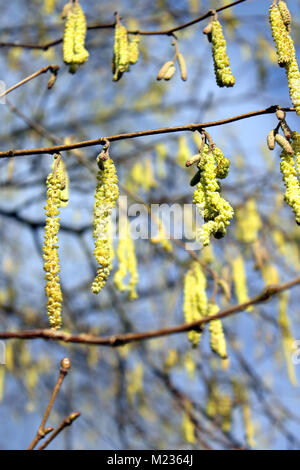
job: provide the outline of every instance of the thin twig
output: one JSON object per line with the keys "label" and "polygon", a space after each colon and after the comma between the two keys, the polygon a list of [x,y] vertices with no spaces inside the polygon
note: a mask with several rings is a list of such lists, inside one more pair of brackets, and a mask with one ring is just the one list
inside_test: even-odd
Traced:
{"label": "thin twig", "polygon": [[71,366],[71,361],[67,358],[62,358],[59,376],[54,388],[45,412],[37,432],[33,440],[27,449],[28,450],[33,450],[37,444],[41,439],[45,437],[45,428],[46,422],[52,409],[54,403],[63,381],[67,374]]}
{"label": "thin twig", "polygon": [[[215,12],[219,12],[226,9],[230,8],[248,0],[237,0],[221,7],[215,10],[210,10],[206,13],[188,22],[166,30],[150,31],[128,30],[128,34],[137,34],[146,36],[155,35],[173,35],[177,31],[187,28],[196,24],[208,18]],[[50,48],[62,43],[63,41],[62,37],[48,42],[43,44],[22,43],[16,42],[0,42],[0,47],[18,47],[28,49],[36,49],[46,51]],[[89,31],[90,30],[106,29],[115,28],[116,22],[105,24],[98,24],[86,26]]]}
{"label": "thin twig", "polygon": [[[275,113],[279,106],[277,105],[273,105],[267,108],[251,112],[220,120],[203,123],[192,123],[186,125],[162,128],[119,134],[111,136],[107,136],[96,139],[78,142],[70,144],[52,146],[48,147],[15,150],[11,150],[0,152],[0,158],[14,157],[23,156],[43,154],[51,154],[74,149],[99,145],[103,145],[107,141],[111,142],[141,137],[163,134],[173,133],[187,131],[200,131],[204,128],[218,126],[244,119],[266,114],[270,114]],[[295,108],[279,108],[287,112],[295,111]]]}
{"label": "thin twig", "polygon": [[11,92],[16,89],[35,78],[42,74],[47,73],[45,72],[51,71],[51,73],[53,73],[57,74],[59,67],[58,65],[49,65],[44,67],[38,71],[27,77],[10,88],[6,90],[1,94],[0,93],[0,98],[2,98]]}
{"label": "thin twig", "polygon": [[137,333],[131,333],[115,335],[107,337],[98,336],[90,334],[84,334],[74,335],[67,333],[49,329],[44,329],[28,330],[9,332],[0,332],[0,339],[9,339],[13,338],[24,339],[36,339],[40,338],[48,340],[61,341],[67,343],[87,344],[103,346],[117,347],[129,343],[151,339],[190,331],[202,329],[203,325],[213,320],[228,317],[236,313],[246,310],[247,307],[261,303],[268,300],[275,295],[292,287],[300,284],[300,276],[286,283],[266,286],[260,294],[250,299],[246,302],[230,307],[213,316],[189,323],[184,323],[177,326]]}
{"label": "thin twig", "polygon": [[65,428],[69,426],[79,417],[80,417],[80,412],[75,412],[63,420],[56,430],[52,433],[48,439],[43,442],[44,443],[40,445],[37,450],[42,450],[46,448]]}

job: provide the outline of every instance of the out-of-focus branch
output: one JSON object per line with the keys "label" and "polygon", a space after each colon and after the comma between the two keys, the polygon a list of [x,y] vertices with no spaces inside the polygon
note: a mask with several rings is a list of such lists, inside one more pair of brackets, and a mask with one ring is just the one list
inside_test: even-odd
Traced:
{"label": "out-of-focus branch", "polygon": [[213,320],[228,317],[244,310],[249,306],[258,304],[268,300],[275,295],[292,287],[300,284],[300,276],[293,280],[282,284],[277,284],[266,286],[260,294],[250,299],[246,302],[236,305],[222,311],[217,314],[194,322],[181,324],[177,326],[137,333],[131,333],[115,335],[107,337],[103,337],[89,334],[84,334],[74,335],[50,329],[29,330],[10,332],[0,332],[0,339],[9,339],[13,338],[24,339],[36,339],[40,338],[49,340],[60,341],[68,343],[86,344],[115,347],[134,342],[147,340],[179,333],[187,332],[193,330],[201,330],[203,325]]}
{"label": "out-of-focus branch", "polygon": [[107,140],[111,142],[140,137],[188,131],[193,131],[202,130],[205,128],[218,126],[244,119],[266,114],[270,114],[275,113],[278,108],[288,112],[295,111],[295,108],[282,108],[278,105],[273,105],[267,108],[227,118],[221,120],[202,123],[193,123],[181,126],[168,127],[128,133],[124,133],[111,136],[102,137],[98,139],[94,139],[70,144],[47,147],[16,150],[11,150],[0,152],[0,158],[14,157],[23,156],[43,154],[51,154],[74,149],[99,145],[103,145]]}

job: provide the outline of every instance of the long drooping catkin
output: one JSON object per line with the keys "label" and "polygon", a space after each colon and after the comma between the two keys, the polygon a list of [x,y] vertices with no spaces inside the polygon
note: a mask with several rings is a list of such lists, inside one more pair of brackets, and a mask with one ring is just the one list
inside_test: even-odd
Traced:
{"label": "long drooping catkin", "polygon": [[232,87],[235,83],[235,78],[231,72],[229,58],[226,51],[226,42],[220,22],[216,19],[212,21],[211,26],[212,52],[213,56],[216,79],[218,86],[223,87]]}
{"label": "long drooping catkin", "polygon": [[47,181],[47,203],[45,207],[46,215],[46,220],[44,240],[43,251],[45,277],[46,281],[45,291],[47,298],[47,307],[49,319],[51,327],[56,329],[60,328],[62,322],[61,315],[62,294],[60,286],[59,271],[58,242],[59,220],[59,213],[60,201],[59,194],[61,184],[54,172],[49,174]]}
{"label": "long drooping catkin", "polygon": [[[120,235],[119,246],[118,244],[117,254],[119,262],[118,270],[116,272],[114,276],[114,281],[117,288],[121,291],[129,291],[129,297],[132,301],[138,297],[136,290],[136,286],[138,281],[137,260],[135,250],[134,242],[131,237],[130,231],[130,227],[128,221],[127,222],[126,227]],[[126,284],[123,279],[129,274],[129,282]]]}
{"label": "long drooping catkin", "polygon": [[93,293],[99,293],[105,284],[112,267],[111,225],[110,227],[112,209],[115,207],[119,194],[118,183],[118,179],[113,161],[109,158],[103,162],[103,170],[100,169],[97,177],[98,182],[95,194],[94,211],[94,230],[93,234],[95,241],[95,245],[94,254],[98,264],[97,273],[91,288]]}
{"label": "long drooping catkin", "polygon": [[70,65],[70,72],[75,72],[77,65],[83,64],[88,59],[89,53],[85,48],[86,24],[86,19],[83,11],[79,3],[75,3],[72,7],[68,8],[63,39],[63,52],[64,62]]}

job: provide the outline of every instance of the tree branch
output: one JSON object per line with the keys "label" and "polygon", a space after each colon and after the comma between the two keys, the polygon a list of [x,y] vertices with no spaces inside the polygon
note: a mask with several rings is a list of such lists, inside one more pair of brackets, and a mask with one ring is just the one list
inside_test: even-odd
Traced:
{"label": "tree branch", "polygon": [[116,347],[135,342],[186,332],[193,330],[201,330],[203,325],[213,320],[227,317],[244,310],[249,306],[258,304],[268,300],[275,295],[292,287],[300,284],[300,276],[286,283],[266,286],[260,294],[250,299],[246,302],[236,305],[224,310],[213,316],[207,317],[197,321],[189,323],[184,323],[177,326],[137,333],[131,333],[115,335],[107,337],[103,337],[90,334],[84,334],[74,335],[67,333],[49,329],[43,329],[29,330],[10,332],[0,332],[0,339],[4,340],[13,338],[24,339],[42,339],[60,341],[67,343],[88,344],[94,345]]}
{"label": "tree branch", "polygon": [[278,105],[273,105],[267,108],[239,115],[217,121],[213,121],[204,123],[192,123],[186,125],[146,130],[128,133],[124,133],[111,136],[102,137],[100,138],[63,145],[59,145],[48,147],[25,149],[15,150],[11,150],[0,152],[0,158],[14,157],[23,156],[43,154],[49,154],[58,153],[63,151],[99,145],[103,145],[107,140],[111,142],[140,137],[188,131],[192,132],[206,128],[218,126],[244,119],[266,114],[270,114],[275,113],[278,108],[279,108],[287,112],[295,111],[295,108],[282,108]]}
{"label": "tree branch", "polygon": [[[214,14],[214,12],[219,12],[239,4],[248,0],[237,0],[215,10],[214,11],[210,10],[206,13],[188,22],[172,28],[165,30],[153,31],[149,31],[129,30],[128,33],[131,34],[138,34],[146,36],[149,35],[171,35],[178,31],[189,27],[208,18]],[[18,47],[28,49],[36,49],[46,51],[50,48],[62,43],[63,39],[62,37],[55,40],[50,41],[44,44],[19,43],[17,42],[0,42],[0,47]],[[106,29],[115,28],[115,22],[106,24],[102,24],[88,25],[87,28],[89,30]]]}
{"label": "tree branch", "polygon": [[28,82],[42,74],[43,74],[49,71],[54,74],[56,75],[58,73],[59,67],[58,65],[49,65],[42,68],[38,71],[32,74],[5,91],[1,94],[0,93],[0,98],[2,98],[14,90]]}

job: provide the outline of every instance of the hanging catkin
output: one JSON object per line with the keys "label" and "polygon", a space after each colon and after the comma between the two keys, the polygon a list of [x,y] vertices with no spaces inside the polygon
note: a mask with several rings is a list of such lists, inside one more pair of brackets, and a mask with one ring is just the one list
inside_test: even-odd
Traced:
{"label": "hanging catkin", "polygon": [[277,53],[278,63],[282,68],[289,63],[292,59],[291,52],[291,39],[282,18],[278,5],[272,4],[269,11],[269,19],[272,31],[273,38],[276,48]]}
{"label": "hanging catkin", "polygon": [[46,283],[45,290],[47,298],[47,308],[50,324],[52,328],[59,329],[61,325],[62,321],[61,315],[62,295],[60,284],[59,273],[60,269],[59,265],[58,246],[59,217],[59,209],[61,204],[60,195],[61,182],[55,170],[56,166],[55,166],[53,171],[48,175],[47,182],[47,203],[45,207],[46,215],[46,220],[44,240],[43,250],[44,266]]}
{"label": "hanging catkin", "polygon": [[[199,320],[205,317],[207,313],[206,279],[199,262],[194,262],[189,270],[186,274],[184,280],[184,307],[183,307],[185,318],[187,323]],[[202,333],[195,331],[188,332],[188,337],[194,347],[196,346],[200,339]]]}
{"label": "hanging catkin", "polygon": [[284,196],[285,201],[292,209],[295,215],[296,224],[300,225],[300,186],[295,165],[294,157],[288,153],[284,149],[280,156],[281,158],[280,167],[284,184],[286,189]]}
{"label": "hanging catkin", "polygon": [[97,273],[91,288],[92,292],[96,294],[100,292],[106,282],[112,266],[113,250],[112,252],[111,216],[112,210],[115,206],[119,195],[118,183],[118,179],[113,161],[109,158],[103,162],[103,170],[99,169],[97,178],[98,182],[95,194],[94,211],[94,230],[93,234],[95,242],[94,254],[98,264]]}
{"label": "hanging catkin", "polygon": [[224,37],[222,27],[220,23],[217,19],[214,19],[211,24],[212,53],[214,62],[215,73],[216,79],[218,86],[223,87],[232,87],[235,83],[235,78],[231,72],[229,58],[226,51],[226,41]]}
{"label": "hanging catkin", "polygon": [[[226,342],[224,334],[223,329],[222,323],[220,319],[210,321],[209,325],[210,337],[210,346],[213,352],[214,352],[221,357],[219,358],[226,359],[227,357]],[[219,306],[209,301],[207,314],[210,316],[216,315],[219,311]]]}
{"label": "hanging catkin", "polygon": [[63,52],[64,62],[70,65],[70,72],[75,73],[77,66],[83,64],[88,58],[89,54],[85,47],[85,39],[87,26],[86,25],[86,19],[83,11],[79,3],[75,3],[72,7],[68,8],[67,13],[63,41]]}
{"label": "hanging catkin", "polygon": [[[120,234],[119,245],[118,243],[117,253],[119,264],[118,269],[114,276],[114,282],[116,286],[121,292],[128,291],[130,300],[135,300],[138,296],[136,288],[138,281],[137,260],[135,250],[134,242],[131,237],[130,230],[130,226],[127,220],[126,227]],[[126,284],[123,279],[129,274],[129,282]]]}
{"label": "hanging catkin", "polygon": [[290,97],[297,114],[300,115],[300,76],[299,67],[297,62],[296,53],[293,41],[289,34],[290,26],[290,14],[287,6],[285,2],[281,1],[277,4],[271,4],[269,12],[269,20],[271,25],[273,38],[276,48],[279,65],[285,67],[288,82]]}
{"label": "hanging catkin", "polygon": [[[220,187],[217,180],[217,175],[222,178],[227,175],[229,166],[229,161],[221,156],[219,149],[211,151],[206,143],[201,151],[201,160],[198,166],[200,170],[200,181],[197,185],[194,195],[193,201],[196,205],[204,219],[205,223],[201,228],[198,235],[199,240],[206,246],[209,245],[211,235],[218,239],[224,237],[226,233],[226,227],[229,225],[234,213],[230,203],[220,196]],[[216,167],[217,160],[218,162]]]}

